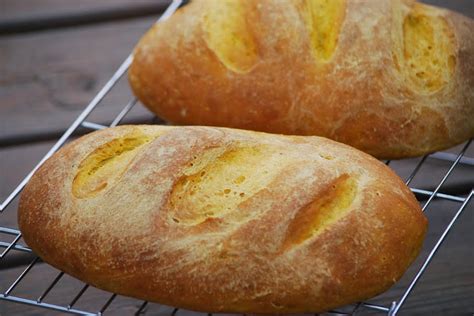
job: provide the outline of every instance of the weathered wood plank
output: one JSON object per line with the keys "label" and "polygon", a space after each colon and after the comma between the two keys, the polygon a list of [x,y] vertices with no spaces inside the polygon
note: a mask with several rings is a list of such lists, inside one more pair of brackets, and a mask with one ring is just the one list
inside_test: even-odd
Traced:
{"label": "weathered wood plank", "polygon": [[171,0],[162,0],[146,1],[142,0],[136,1],[127,0],[113,1],[81,1],[80,4],[72,5],[74,2],[52,0],[32,1],[8,1],[2,5],[3,9],[0,14],[0,35],[10,35],[19,33],[76,26],[95,23],[102,23],[122,19],[155,15],[163,12],[169,4]]}
{"label": "weathered wood plank", "polygon": [[[74,13],[88,12],[90,10],[100,10],[119,7],[127,7],[135,5],[154,4],[171,0],[103,0],[99,1],[93,0],[70,1],[58,0],[2,0],[0,3],[0,20],[22,18],[49,15],[53,10],[55,14],[60,15]],[[462,12],[469,16],[473,16],[474,10],[472,7],[472,0],[420,0],[423,2],[448,8],[460,12]]]}
{"label": "weathered wood plank", "polygon": [[[65,130],[104,84],[133,48],[136,42],[155,20],[157,17],[137,20],[129,20],[118,23],[110,23],[80,28],[38,33],[1,39],[0,54],[2,61],[0,65],[0,144],[11,143],[11,139],[26,139],[33,136],[39,136]],[[110,122],[113,118],[132,97],[126,78],[124,78],[91,116],[91,120],[102,123]],[[138,105],[129,118],[136,122],[152,116],[148,111]]]}
{"label": "weathered wood plank", "polygon": [[43,16],[53,13],[57,15],[63,15],[86,12],[93,10],[101,10],[122,7],[133,7],[134,5],[151,4],[155,4],[170,0],[103,0],[99,1],[95,0],[68,1],[60,0],[2,0],[0,3],[0,20],[13,19],[11,20],[29,18],[33,19],[38,16]]}

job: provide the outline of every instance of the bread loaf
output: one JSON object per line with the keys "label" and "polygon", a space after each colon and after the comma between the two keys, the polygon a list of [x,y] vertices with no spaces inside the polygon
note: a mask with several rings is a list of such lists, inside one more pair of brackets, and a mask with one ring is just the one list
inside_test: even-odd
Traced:
{"label": "bread loaf", "polygon": [[21,197],[19,209],[19,225],[26,243],[45,261],[71,275],[102,289],[133,297],[188,309],[210,312],[268,313],[317,312],[371,297],[387,289],[399,279],[420,250],[428,223],[412,193],[390,169],[372,157],[347,146],[319,137],[284,136],[211,127],[123,126],[89,134],[61,149],[38,170],[26,187]]}
{"label": "bread loaf", "polygon": [[225,126],[287,134],[324,136],[356,147],[379,158],[393,159],[420,155],[452,146],[474,136],[474,40],[472,33],[474,22],[468,18],[452,12],[408,0],[193,0],[168,20],[153,26],[137,45],[129,75],[129,79],[134,92],[147,107],[161,117],[176,124]]}

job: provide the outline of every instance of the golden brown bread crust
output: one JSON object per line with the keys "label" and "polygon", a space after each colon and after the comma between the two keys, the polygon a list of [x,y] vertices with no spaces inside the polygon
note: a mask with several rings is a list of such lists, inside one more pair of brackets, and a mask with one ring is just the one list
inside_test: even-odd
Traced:
{"label": "golden brown bread crust", "polygon": [[148,108],[164,119],[177,124],[225,126],[287,134],[324,136],[356,147],[379,158],[398,158],[416,156],[453,146],[474,136],[474,39],[471,35],[474,23],[471,19],[455,13],[410,1],[394,0],[279,0],[240,1],[238,6],[231,0],[194,0],[168,20],[153,27],[139,42],[134,52],[134,60],[128,75],[133,91]]}
{"label": "golden brown bread crust", "polygon": [[42,166],[27,185],[21,197],[19,211],[19,225],[26,243],[46,262],[84,281],[108,291],[179,307],[210,312],[243,312],[266,313],[317,312],[371,297],[386,290],[399,279],[420,250],[427,227],[427,221],[412,193],[390,169],[372,157],[347,146],[319,137],[284,136],[211,127],[124,126],[92,133],[64,147]]}

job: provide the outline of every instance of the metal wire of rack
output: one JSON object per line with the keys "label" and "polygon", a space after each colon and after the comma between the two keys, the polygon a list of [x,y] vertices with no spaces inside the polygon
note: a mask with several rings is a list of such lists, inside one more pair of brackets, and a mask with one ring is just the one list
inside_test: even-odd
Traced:
{"label": "metal wire of rack", "polygon": [[[461,165],[474,167],[474,158],[464,156],[471,145],[472,139],[463,145],[457,153],[450,153],[440,152],[422,157],[414,167],[406,178],[406,183],[417,196],[426,201],[422,207],[425,212],[435,199],[445,200],[457,203],[458,207],[431,249],[400,297],[396,300],[385,305],[366,302],[361,302],[355,305],[335,311],[330,311],[329,314],[336,315],[353,315],[364,309],[380,312],[389,316],[397,315],[419,281],[456,222],[472,200],[474,195],[474,188],[470,188],[469,194],[449,194],[441,192],[441,189],[455,169]],[[103,87],[58,140],[31,171],[7,197],[0,205],[0,215],[19,194],[37,169],[54,153],[73,136],[78,127],[82,127],[92,131],[118,125],[132,109],[137,102],[136,97],[130,100],[108,126],[85,121],[127,71],[132,61],[132,55],[129,55]],[[55,275],[50,282],[36,299],[28,298],[13,294],[15,290],[41,260],[36,255],[32,261],[0,295],[0,301],[8,301],[61,312],[79,315],[102,315],[119,295],[108,293],[103,305],[92,311],[75,306],[78,302],[92,287],[87,284],[82,283],[76,293],[69,302],[63,304],[46,302],[48,295],[56,289],[64,278],[69,277],[62,272],[54,269]],[[410,185],[428,158],[442,160],[450,163],[449,168],[433,190],[421,189]],[[21,232],[17,229],[0,226],[0,251],[0,260],[6,257],[10,252],[15,251],[33,254],[32,250],[21,243]],[[134,301],[131,305],[130,313],[137,315],[145,314],[150,304],[146,301]],[[185,2],[182,0],[173,0],[157,22],[167,19]],[[177,308],[161,306],[161,313],[173,315],[184,313]],[[390,166],[391,160],[385,163]],[[4,238],[6,236],[10,236],[8,240]]]}

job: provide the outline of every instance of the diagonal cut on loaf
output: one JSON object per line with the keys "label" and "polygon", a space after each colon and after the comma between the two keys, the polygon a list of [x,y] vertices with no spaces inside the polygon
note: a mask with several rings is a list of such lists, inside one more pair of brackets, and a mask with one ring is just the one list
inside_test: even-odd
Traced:
{"label": "diagonal cut on loaf", "polygon": [[372,297],[386,290],[400,278],[419,253],[428,224],[413,194],[389,168],[371,156],[345,145],[320,137],[287,136],[211,127],[122,126],[91,133],[65,146],[50,158],[34,175],[22,193],[19,208],[19,225],[25,241],[44,261],[81,280],[107,291],[173,306],[207,312],[263,313],[319,312]]}
{"label": "diagonal cut on loaf", "polygon": [[165,22],[154,25],[137,44],[129,75],[130,84],[137,97],[154,113],[174,124],[222,126],[293,135],[319,135],[348,144],[379,158],[391,159],[417,156],[454,146],[474,136],[474,41],[474,21],[454,12],[408,0],[193,0]]}

